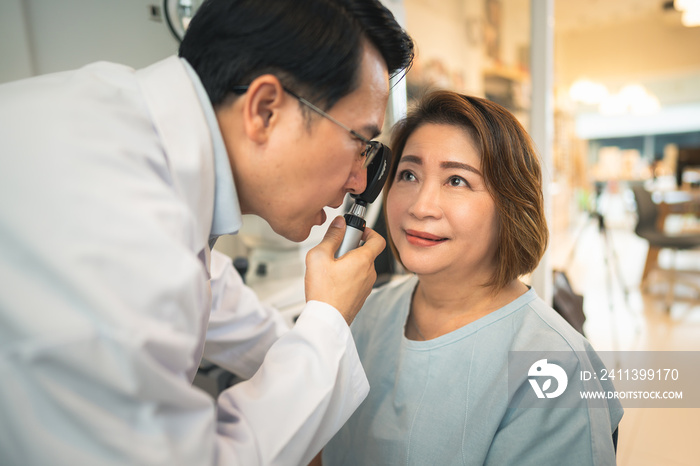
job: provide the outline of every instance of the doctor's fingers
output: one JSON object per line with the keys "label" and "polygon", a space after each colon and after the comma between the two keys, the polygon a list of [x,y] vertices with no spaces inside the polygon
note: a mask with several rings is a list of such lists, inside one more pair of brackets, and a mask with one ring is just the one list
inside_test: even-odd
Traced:
{"label": "doctor's fingers", "polygon": [[317,254],[328,256],[329,255],[333,255],[342,242],[346,227],[345,220],[341,215],[335,218],[326,232],[321,242],[308,252],[313,256]]}
{"label": "doctor's fingers", "polygon": [[364,243],[359,249],[371,255],[372,262],[385,248],[386,246],[386,241],[381,235],[370,228],[366,226],[362,238]]}

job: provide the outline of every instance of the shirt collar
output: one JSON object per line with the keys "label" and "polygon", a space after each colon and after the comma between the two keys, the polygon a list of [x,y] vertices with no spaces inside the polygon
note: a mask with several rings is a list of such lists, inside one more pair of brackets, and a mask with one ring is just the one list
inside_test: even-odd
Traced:
{"label": "shirt collar", "polygon": [[213,216],[210,234],[212,239],[222,235],[237,233],[242,226],[242,215],[228,156],[215,113],[207,94],[197,74],[191,66],[184,58],[180,58],[191,79],[202,107],[211,136],[214,155],[215,181],[215,195]]}

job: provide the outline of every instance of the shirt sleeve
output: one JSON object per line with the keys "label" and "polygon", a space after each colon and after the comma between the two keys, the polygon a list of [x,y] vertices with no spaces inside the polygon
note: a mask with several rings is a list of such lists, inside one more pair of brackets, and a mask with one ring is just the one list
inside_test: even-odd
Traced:
{"label": "shirt sleeve", "polygon": [[217,449],[217,464],[260,464],[306,464],[340,428],[366,396],[369,387],[348,327],[339,312],[330,305],[315,301],[308,303],[293,329],[289,329],[280,314],[272,307],[263,305],[252,290],[243,284],[228,257],[214,250],[211,259],[212,310],[207,335],[205,358],[249,380],[238,384],[222,393],[218,400]]}
{"label": "shirt sleeve", "polygon": [[280,338],[270,349],[259,371],[249,380],[236,385],[221,394],[218,401],[218,464],[255,464],[286,465],[307,464],[341,427],[368,394],[369,385],[363,371],[348,327],[338,311],[324,303],[313,301],[308,303],[293,329]]}
{"label": "shirt sleeve", "polygon": [[562,396],[535,401],[530,381],[526,379],[519,384],[495,434],[485,460],[486,465],[514,464],[538,466],[561,464],[564,457],[567,465],[615,465],[615,452],[612,435],[618,424],[611,419],[609,404],[592,403],[577,398],[579,393],[586,389],[581,381],[576,379],[576,375],[580,373],[580,364],[565,364],[569,384],[566,391]]}
{"label": "shirt sleeve", "polygon": [[562,460],[571,465],[615,465],[615,452],[612,440],[612,430],[606,410],[601,409],[569,408],[560,407],[552,409],[534,408],[514,409],[508,414],[513,416],[498,431],[493,440],[484,464],[489,465],[513,464],[538,466],[562,464]]}
{"label": "shirt sleeve", "polygon": [[231,258],[213,249],[211,255],[211,277],[212,303],[204,350],[204,358],[230,371],[244,379],[249,379],[258,369],[271,345],[289,329],[281,314],[275,309],[260,302],[255,293],[243,283],[241,277],[232,265]]}
{"label": "shirt sleeve", "polygon": [[[508,369],[508,378],[504,381],[513,395],[493,439],[485,461],[487,465],[508,464],[531,465],[536,466],[562,464],[562,458],[567,465],[615,465],[615,454],[612,435],[620,420],[622,413],[617,402],[613,403],[581,399],[581,391],[600,390],[602,386],[599,380],[583,381],[580,377],[581,369],[596,366],[600,363],[597,356],[588,342],[550,307],[537,298],[527,304],[527,312],[521,312],[513,342],[508,354],[517,355],[517,363],[509,359],[505,361],[505,367],[513,365],[527,368],[517,375]],[[527,354],[538,355],[537,358],[544,357],[564,369],[568,383],[565,391],[560,396],[537,400],[527,369],[537,359],[528,359],[524,367],[522,357]],[[512,377],[523,377],[519,381]]]}

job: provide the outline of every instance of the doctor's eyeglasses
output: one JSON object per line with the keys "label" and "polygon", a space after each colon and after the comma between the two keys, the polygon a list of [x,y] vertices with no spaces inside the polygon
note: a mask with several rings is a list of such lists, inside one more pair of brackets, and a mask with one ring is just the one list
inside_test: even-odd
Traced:
{"label": "doctor's eyeglasses", "polygon": [[[381,142],[369,140],[339,121],[304,98],[298,95],[285,87],[282,87],[286,92],[308,107],[313,111],[344,129],[353,137],[359,140],[365,144],[365,148],[361,154],[365,159],[362,168],[367,168],[371,162],[381,150],[382,144]],[[249,86],[235,86],[230,89],[235,93],[240,94],[247,92]]]}

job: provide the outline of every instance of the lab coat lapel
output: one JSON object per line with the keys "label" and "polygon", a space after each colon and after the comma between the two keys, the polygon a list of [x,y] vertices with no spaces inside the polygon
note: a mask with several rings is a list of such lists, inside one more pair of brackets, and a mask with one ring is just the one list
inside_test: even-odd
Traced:
{"label": "lab coat lapel", "polygon": [[197,229],[194,233],[193,251],[200,251],[207,247],[213,217],[215,175],[213,150],[210,132],[196,92],[180,60],[173,56],[136,72],[151,114],[154,126],[161,139],[176,190],[180,192],[197,220]]}

